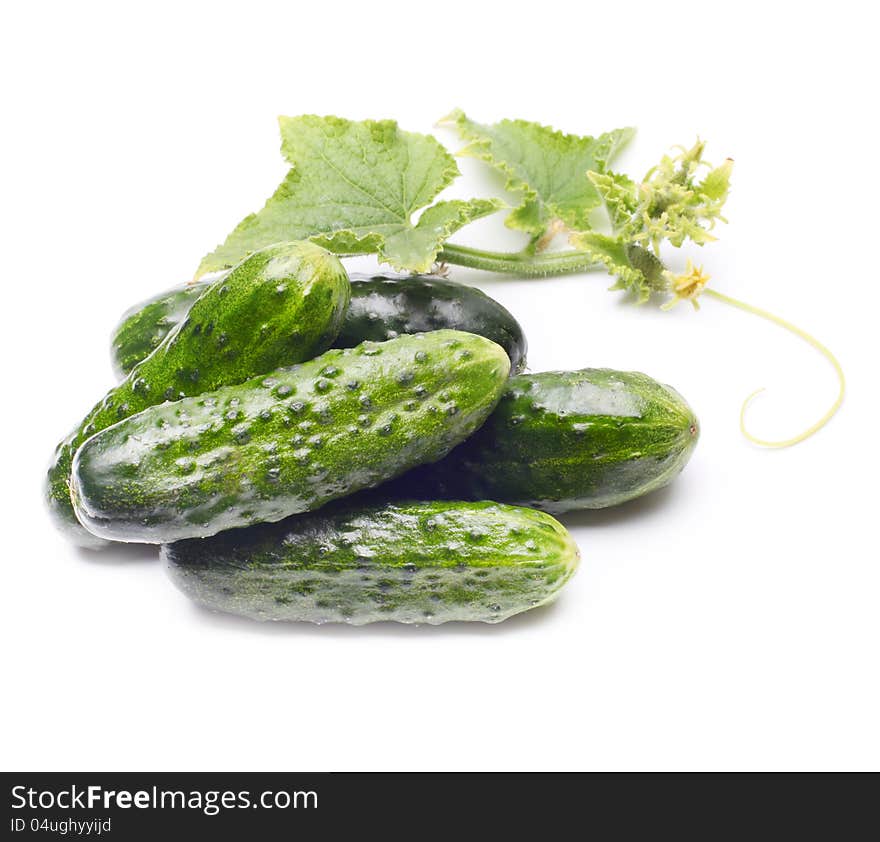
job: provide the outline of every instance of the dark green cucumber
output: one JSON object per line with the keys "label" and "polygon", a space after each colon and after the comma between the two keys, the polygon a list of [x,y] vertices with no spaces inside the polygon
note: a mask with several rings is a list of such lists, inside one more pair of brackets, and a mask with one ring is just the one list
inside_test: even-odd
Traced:
{"label": "dark green cucumber", "polygon": [[440,459],[484,422],[502,394],[510,363],[502,347],[477,335],[453,331],[439,331],[330,351],[311,361],[205,395],[152,407],[93,436],[77,451],[71,493],[79,520],[93,533],[108,539],[160,543],[191,537],[206,537],[223,530],[281,518],[317,508],[327,502],[379,484],[419,464]]}
{"label": "dark green cucumber", "polygon": [[698,440],[698,422],[689,406],[676,391],[643,374],[602,369],[586,369],[581,371],[529,374],[511,378],[498,406],[484,426],[440,463],[420,468],[402,477],[390,491],[403,497],[469,499],[487,499],[527,505],[554,512],[616,505],[666,485],[684,468]]}
{"label": "dark green cucumber", "polygon": [[59,525],[75,540],[92,547],[96,541],[77,524],[70,501],[69,486],[71,463],[76,449],[91,435],[156,404],[210,391],[224,384],[241,382],[255,375],[310,358],[326,349],[338,333],[351,294],[347,275],[337,257],[309,242],[278,244],[251,255],[226,276],[216,281],[193,305],[186,318],[169,333],[156,350],[134,368],[123,382],[109,392],[89,413],[80,425],[59,445],[48,474],[48,497],[51,511]]}
{"label": "dark green cucumber", "polygon": [[[352,273],[350,277],[352,288],[351,302],[334,347],[353,347],[366,340],[383,341],[401,335],[443,329],[454,329],[477,334],[496,342],[506,350],[511,361],[511,371],[516,374],[525,367],[527,344],[521,326],[503,306],[479,290],[438,276],[379,274],[374,276]],[[206,289],[210,282],[200,281],[194,284],[176,287],[127,311],[112,336],[112,356],[115,370],[125,373],[151,351],[186,313],[197,297]]]}
{"label": "dark green cucumber", "polygon": [[384,274],[372,276],[351,275],[352,300],[334,347],[352,347],[366,340],[383,341],[401,335],[445,329],[452,329],[477,334],[493,341],[505,349],[510,359],[512,372],[517,373],[525,367],[527,346],[522,328],[507,309],[478,289],[437,276],[413,276]]}
{"label": "dark green cucumber", "polygon": [[513,615],[552,601],[573,574],[579,561],[579,550],[570,535],[552,516],[533,510],[486,502],[405,502],[367,507],[336,506],[276,523],[225,532],[208,539],[184,541],[163,546],[162,554],[174,582],[189,597],[208,608],[262,620],[342,622],[360,625],[376,621],[438,624],[449,621],[499,622]]}

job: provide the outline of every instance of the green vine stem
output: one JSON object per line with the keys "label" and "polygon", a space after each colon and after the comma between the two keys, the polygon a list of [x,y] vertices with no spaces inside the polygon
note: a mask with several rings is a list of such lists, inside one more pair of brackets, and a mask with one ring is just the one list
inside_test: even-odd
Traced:
{"label": "green vine stem", "polygon": [[599,268],[603,266],[583,251],[575,250],[552,252],[532,253],[528,251],[514,252],[496,252],[458,245],[446,242],[436,258],[438,262],[462,266],[481,270],[532,277],[580,272]]}
{"label": "green vine stem", "polygon": [[750,394],[743,402],[740,413],[740,428],[744,436],[750,441],[758,445],[769,448],[785,448],[796,444],[811,436],[827,424],[842,405],[846,387],[845,377],[841,365],[833,353],[823,344],[813,336],[784,319],[762,309],[721,293],[713,289],[705,288],[702,293],[731,306],[753,315],[763,318],[787,330],[802,339],[822,354],[832,364],[838,379],[839,390],[836,399],[821,418],[796,436],[782,440],[767,440],[757,437],[748,430],[745,420],[747,409],[756,395],[764,391],[763,387]]}

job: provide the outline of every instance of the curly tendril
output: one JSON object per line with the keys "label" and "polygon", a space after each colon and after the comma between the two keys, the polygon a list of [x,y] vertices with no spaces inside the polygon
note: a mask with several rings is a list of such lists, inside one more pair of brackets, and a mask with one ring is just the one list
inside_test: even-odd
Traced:
{"label": "curly tendril", "polygon": [[784,448],[792,446],[807,439],[826,425],[836,413],[842,404],[845,395],[846,383],[843,369],[834,354],[822,343],[810,334],[786,320],[767,311],[721,293],[713,289],[703,289],[702,293],[743,311],[763,318],[787,330],[802,339],[822,354],[832,364],[838,379],[839,389],[836,399],[821,418],[797,435],[784,440],[768,440],[759,437],[750,432],[746,425],[746,413],[751,402],[760,392],[765,391],[763,387],[751,393],[743,402],[740,413],[740,428],[743,435],[754,444],[768,448]]}

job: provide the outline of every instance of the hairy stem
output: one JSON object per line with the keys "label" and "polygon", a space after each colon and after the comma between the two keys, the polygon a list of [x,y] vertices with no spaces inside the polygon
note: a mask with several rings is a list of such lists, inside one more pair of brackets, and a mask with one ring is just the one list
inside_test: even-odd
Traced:
{"label": "hairy stem", "polygon": [[523,276],[542,276],[585,271],[603,267],[598,263],[584,252],[575,250],[534,254],[526,251],[516,252],[494,252],[450,243],[446,243],[436,258],[440,262],[488,271],[515,274]]}
{"label": "hairy stem", "polygon": [[835,400],[823,416],[811,426],[792,438],[781,440],[765,440],[754,435],[746,428],[745,417],[748,407],[755,396],[764,390],[760,388],[747,397],[742,405],[740,415],[740,428],[745,438],[758,445],[770,448],[785,448],[801,442],[815,433],[828,423],[840,407],[843,401],[846,387],[844,373],[840,364],[834,355],[827,347],[814,337],[786,320],[760,308],[750,305],[739,300],[707,288],[702,293],[748,313],[761,317],[789,331],[803,340],[824,355],[833,367],[838,377],[839,391]]}

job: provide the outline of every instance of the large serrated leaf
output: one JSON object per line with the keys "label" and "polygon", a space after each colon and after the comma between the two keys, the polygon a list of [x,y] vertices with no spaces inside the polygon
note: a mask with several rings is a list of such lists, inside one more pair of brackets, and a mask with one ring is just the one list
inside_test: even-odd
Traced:
{"label": "large serrated leaf", "polygon": [[506,223],[509,227],[524,231],[537,238],[545,235],[557,219],[571,230],[579,231],[591,229],[590,214],[603,200],[587,173],[603,173],[611,160],[633,136],[634,130],[630,128],[619,129],[594,137],[565,134],[537,123],[521,120],[506,120],[490,125],[477,123],[467,118],[463,112],[456,110],[442,121],[454,125],[467,144],[460,154],[474,156],[486,162],[505,176],[507,189],[522,195],[522,204],[508,216]]}
{"label": "large serrated leaf", "polygon": [[502,206],[500,202],[485,199],[442,202],[424,211],[416,224],[412,222],[413,213],[425,207],[460,174],[453,157],[431,136],[401,131],[393,120],[355,122],[339,118],[308,115],[294,118],[281,117],[282,152],[293,166],[263,209],[245,218],[218,248],[203,259],[197,274],[230,267],[255,250],[282,240],[312,239],[340,254],[377,253],[380,259],[401,270],[428,271],[445,239],[468,222],[494,212]]}

